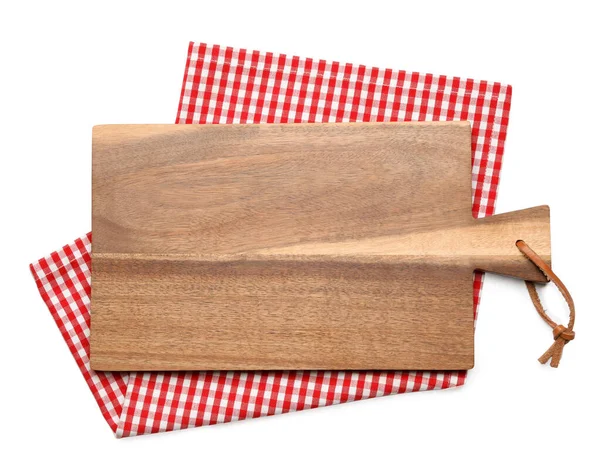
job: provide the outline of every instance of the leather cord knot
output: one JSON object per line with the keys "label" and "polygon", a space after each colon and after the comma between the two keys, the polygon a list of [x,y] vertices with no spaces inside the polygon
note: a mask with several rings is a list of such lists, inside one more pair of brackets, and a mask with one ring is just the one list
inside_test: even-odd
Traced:
{"label": "leather cord knot", "polygon": [[557,325],[553,330],[554,339],[556,340],[559,338],[561,338],[567,341],[569,341],[574,340],[575,336],[575,332],[571,330],[570,330],[562,325]]}
{"label": "leather cord knot", "polygon": [[544,365],[549,359],[551,367],[558,367],[563,351],[564,346],[570,341],[575,338],[575,333],[562,325],[558,325],[553,329],[553,333],[555,341],[547,351],[538,359]]}
{"label": "leather cord knot", "polygon": [[529,281],[525,282],[532,301],[538,313],[553,330],[554,342],[549,348],[538,360],[540,363],[544,364],[550,360],[550,366],[556,368],[558,366],[562,356],[564,346],[576,337],[573,329],[575,318],[575,311],[573,299],[565,286],[548,265],[523,241],[519,240],[516,245],[523,255],[529,259],[546,277],[547,279],[555,284],[568,304],[569,310],[569,321],[567,326],[555,323],[546,313],[542,305],[534,283]]}

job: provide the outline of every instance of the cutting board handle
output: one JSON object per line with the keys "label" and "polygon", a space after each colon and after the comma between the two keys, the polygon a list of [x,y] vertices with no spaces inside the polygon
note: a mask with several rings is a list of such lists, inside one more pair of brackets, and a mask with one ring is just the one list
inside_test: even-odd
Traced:
{"label": "cutting board handle", "polygon": [[550,228],[550,210],[548,206],[539,206],[526,209],[496,215],[476,220],[475,230],[469,242],[474,255],[474,264],[478,270],[497,273],[537,282],[548,282],[546,278],[519,250],[516,245],[517,240],[524,240],[547,264],[551,266]]}

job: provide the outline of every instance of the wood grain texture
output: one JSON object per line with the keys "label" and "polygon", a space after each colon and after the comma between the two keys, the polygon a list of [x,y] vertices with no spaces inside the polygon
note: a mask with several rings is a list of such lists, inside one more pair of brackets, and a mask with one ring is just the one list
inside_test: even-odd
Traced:
{"label": "wood grain texture", "polygon": [[467,369],[473,365],[472,273],[475,268],[538,281],[545,280],[514,246],[517,239],[525,239],[546,261],[550,261],[549,209],[540,207],[474,220],[471,211],[471,136],[469,123],[380,123],[212,126],[184,125],[118,125],[93,128],[93,225],[91,365],[96,370]]}

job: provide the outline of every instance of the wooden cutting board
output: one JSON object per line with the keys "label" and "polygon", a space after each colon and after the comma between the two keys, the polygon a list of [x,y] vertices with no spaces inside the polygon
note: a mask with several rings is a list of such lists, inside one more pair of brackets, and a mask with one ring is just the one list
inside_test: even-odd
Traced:
{"label": "wooden cutting board", "polygon": [[478,269],[544,282],[545,278],[521,254],[514,243],[522,238],[549,263],[550,259],[549,208],[543,206],[477,220],[472,217],[470,124],[463,122],[251,125],[106,125],[93,128],[93,232],[91,328],[91,365],[96,370],[441,369],[471,369],[474,360],[472,271]]}

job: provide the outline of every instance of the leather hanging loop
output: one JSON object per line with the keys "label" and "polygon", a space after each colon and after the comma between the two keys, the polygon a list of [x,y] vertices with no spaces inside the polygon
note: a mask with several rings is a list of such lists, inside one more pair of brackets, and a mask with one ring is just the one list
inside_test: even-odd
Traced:
{"label": "leather hanging loop", "polygon": [[546,313],[542,305],[534,283],[529,281],[525,282],[532,301],[537,311],[542,318],[553,330],[554,342],[546,352],[538,359],[540,363],[544,364],[550,360],[550,365],[555,368],[558,367],[563,351],[564,346],[576,337],[573,329],[575,318],[575,311],[573,299],[565,286],[548,265],[522,240],[517,240],[516,245],[523,255],[529,259],[546,277],[547,279],[555,284],[568,304],[569,310],[569,321],[567,326],[560,325],[554,322]]}

